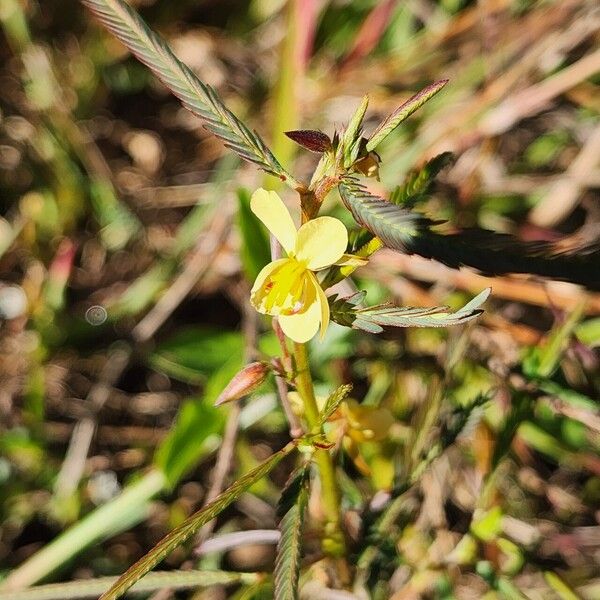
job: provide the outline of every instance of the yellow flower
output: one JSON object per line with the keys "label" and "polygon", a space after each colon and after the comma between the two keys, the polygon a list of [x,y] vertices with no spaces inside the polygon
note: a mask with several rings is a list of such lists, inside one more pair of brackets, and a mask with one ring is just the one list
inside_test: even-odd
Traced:
{"label": "yellow flower", "polygon": [[324,216],[316,218],[304,224],[297,230],[287,209],[277,194],[261,188],[254,193],[251,200],[251,209],[283,247],[288,257],[270,262],[259,273],[251,291],[251,303],[259,312],[277,317],[284,333],[293,340],[300,343],[310,340],[321,326],[321,338],[326,330],[330,317],[329,305],[326,296],[317,279],[315,273],[336,264],[348,264],[353,258],[344,254],[348,241],[347,230],[341,221],[332,217]]}

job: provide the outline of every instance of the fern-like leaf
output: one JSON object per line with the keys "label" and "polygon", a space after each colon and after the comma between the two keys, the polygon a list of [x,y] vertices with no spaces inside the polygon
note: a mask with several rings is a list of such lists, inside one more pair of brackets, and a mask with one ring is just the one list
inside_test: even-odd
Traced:
{"label": "fern-like leaf", "polygon": [[350,384],[346,384],[340,386],[329,395],[326,401],[322,412],[320,416],[320,422],[321,426],[327,422],[339,407],[343,400],[348,396],[351,391],[353,386]]}
{"label": "fern-like leaf", "polygon": [[190,68],[179,60],[164,40],[150,29],[133,8],[122,0],[82,0],[83,4],[89,8],[106,28],[110,31],[178,97],[186,108],[205,121],[205,127],[224,142],[226,146],[234,151],[242,158],[255,164],[268,173],[278,177],[293,187],[299,185],[283,168],[257,133],[252,131],[225,106],[215,90],[210,86],[200,81]]}
{"label": "fern-like leaf", "polygon": [[401,186],[397,186],[390,195],[389,201],[396,204],[409,208],[415,205],[426,198],[433,182],[440,171],[453,161],[454,155],[450,152],[445,152],[436,156],[425,164],[422,168],[412,171]]}
{"label": "fern-like leaf", "polygon": [[370,152],[376,148],[395,128],[419,108],[436,94],[448,83],[447,79],[432,83],[428,86],[410,98],[386,118],[376,129],[371,135],[366,145],[366,150]]}
{"label": "fern-like leaf", "polygon": [[195,513],[163,538],[153,549],[127,570],[107,592],[101,596],[100,600],[117,600],[136,582],[152,569],[177,547],[187,540],[206,523],[218,515],[228,506],[237,499],[252,485],[268,473],[287,455],[297,446],[291,443],[278,452],[272,455],[257,467],[235,482],[214,500]]}
{"label": "fern-like leaf", "polygon": [[340,324],[352,326],[354,328],[373,333],[381,333],[384,327],[445,327],[462,324],[472,320],[482,314],[481,307],[489,296],[492,288],[486,288],[464,307],[452,313],[446,306],[427,308],[399,307],[388,304],[379,305],[371,307],[359,308],[335,298],[331,305],[331,313],[332,319]]}
{"label": "fern-like leaf", "polygon": [[280,523],[281,538],[278,544],[274,576],[274,600],[298,600],[298,585],[302,544],[302,529],[306,507],[308,502],[308,496],[309,468],[307,463],[294,473],[290,479],[290,483],[286,487],[285,504],[281,504],[285,511]]}
{"label": "fern-like leaf", "polygon": [[444,233],[433,230],[441,224],[418,213],[396,205],[370,193],[354,177],[346,177],[339,186],[341,198],[358,223],[366,228],[386,246],[407,254],[415,254],[438,261],[452,268],[464,266],[472,267],[487,275],[499,275],[511,273],[521,273],[537,275],[584,285],[590,289],[600,289],[600,247],[598,243],[588,247],[569,251],[562,250],[558,244],[549,242],[526,242],[509,235],[476,228]]}

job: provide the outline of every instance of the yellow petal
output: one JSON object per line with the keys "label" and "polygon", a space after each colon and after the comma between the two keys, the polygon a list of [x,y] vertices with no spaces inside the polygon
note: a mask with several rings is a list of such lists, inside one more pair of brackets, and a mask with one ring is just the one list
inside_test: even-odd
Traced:
{"label": "yellow petal", "polygon": [[250,296],[251,304],[261,313],[266,314],[266,309],[264,301],[266,297],[266,292],[264,288],[265,283],[269,276],[289,262],[289,259],[283,258],[267,264],[259,273],[253,285]]}
{"label": "yellow petal", "polygon": [[250,206],[255,215],[259,218],[288,254],[294,250],[296,244],[297,232],[289,211],[277,193],[260,188],[252,194]]}
{"label": "yellow petal", "polygon": [[324,337],[329,323],[330,317],[330,313],[329,304],[326,296],[323,290],[316,279],[316,278],[311,272],[311,276],[314,280],[314,284],[317,291],[320,308],[320,320],[321,324],[320,337],[321,341]]}
{"label": "yellow petal", "polygon": [[356,401],[348,400],[343,408],[350,429],[348,433],[356,442],[377,441],[384,439],[388,434],[390,428],[394,421],[393,415],[388,409],[369,406],[359,405]]}
{"label": "yellow petal", "polygon": [[341,221],[332,217],[324,216],[310,221],[301,226],[297,234],[297,239],[295,247],[295,255],[298,260],[304,261],[309,269],[314,271],[331,265],[340,259],[346,250],[348,240],[348,236],[346,228]]}
{"label": "yellow petal", "polygon": [[316,334],[319,327],[319,323],[321,318],[320,302],[312,302],[304,312],[288,315],[281,314],[278,318],[279,323],[285,335],[294,341],[299,343],[303,343],[309,341]]}

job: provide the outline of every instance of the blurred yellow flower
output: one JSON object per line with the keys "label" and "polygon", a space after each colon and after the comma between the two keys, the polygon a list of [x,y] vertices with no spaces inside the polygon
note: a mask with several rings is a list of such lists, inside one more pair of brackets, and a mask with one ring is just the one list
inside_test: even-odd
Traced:
{"label": "blurred yellow flower", "polygon": [[[394,466],[392,461],[387,458],[380,448],[372,448],[368,455],[369,464],[361,452],[361,446],[369,442],[381,442],[387,439],[391,428],[394,423],[394,418],[392,414],[387,408],[361,405],[355,399],[349,399],[342,402],[339,407],[328,421],[325,434],[328,441],[335,445],[342,445],[357,469],[364,475],[372,477],[378,489],[389,489],[392,485],[394,474]],[[299,417],[304,416],[304,406],[302,400],[297,392],[289,391],[288,396],[292,410]],[[316,400],[319,411],[323,411],[327,398],[317,395]]]}
{"label": "blurred yellow flower", "polygon": [[304,224],[297,230],[285,205],[276,193],[260,188],[251,197],[251,209],[283,247],[287,257],[272,262],[265,266],[258,275],[251,291],[251,303],[259,312],[277,317],[284,333],[293,340],[300,343],[310,340],[316,333],[320,324],[322,338],[330,320],[329,303],[314,273],[336,264],[347,264],[358,259],[344,254],[348,243],[347,230],[340,220],[326,216],[318,217]]}

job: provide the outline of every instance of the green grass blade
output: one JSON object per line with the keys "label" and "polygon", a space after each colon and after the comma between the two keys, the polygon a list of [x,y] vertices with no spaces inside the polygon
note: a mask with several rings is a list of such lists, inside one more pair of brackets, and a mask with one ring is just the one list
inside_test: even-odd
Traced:
{"label": "green grass blade", "polygon": [[101,596],[100,600],[115,600],[121,597],[125,592],[176,548],[187,540],[206,523],[214,518],[239,497],[248,488],[268,473],[287,455],[296,447],[294,443],[290,443],[281,450],[271,456],[257,467],[239,479],[214,500],[190,517],[167,535],[147,554],[126,571],[108,591]]}
{"label": "green grass blade", "polygon": [[[137,582],[131,589],[131,594],[142,594],[154,592],[166,588],[171,588],[177,590],[214,586],[222,586],[238,584],[249,585],[261,580],[262,574],[210,570],[202,571],[187,571],[168,571],[151,573],[141,581]],[[99,578],[36,586],[25,590],[6,592],[0,592],[0,600],[74,600],[86,598],[96,598],[116,581],[117,577],[101,577]]]}
{"label": "green grass blade", "polygon": [[142,521],[147,517],[150,500],[166,488],[166,478],[160,471],[153,469],[127,488],[117,497],[96,509],[28,559],[12,572],[8,576],[0,585],[0,590],[11,593],[23,587],[33,584],[69,562],[69,560],[91,544],[101,541]]}
{"label": "green grass blade", "polygon": [[254,282],[259,273],[266,264],[270,262],[270,247],[268,235],[258,219],[250,209],[250,205],[251,193],[245,188],[241,188],[237,190],[238,208],[236,216],[238,229],[241,235],[242,243],[240,250],[240,256],[245,274],[249,282]]}
{"label": "green grass blade", "polygon": [[89,8],[106,28],[110,31],[180,99],[184,106],[194,114],[204,119],[206,128],[218,137],[231,149],[244,159],[255,164],[262,169],[295,187],[297,182],[286,172],[257,133],[252,131],[225,106],[215,90],[198,79],[188,66],[180,61],[162,38],[152,31],[135,11],[124,0],[82,0],[83,4]]}
{"label": "green grass blade", "polygon": [[367,151],[372,151],[401,123],[442,89],[448,83],[448,79],[438,81],[428,86],[410,98],[392,113],[383,121],[380,124],[372,134],[369,139],[366,146]]}

